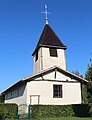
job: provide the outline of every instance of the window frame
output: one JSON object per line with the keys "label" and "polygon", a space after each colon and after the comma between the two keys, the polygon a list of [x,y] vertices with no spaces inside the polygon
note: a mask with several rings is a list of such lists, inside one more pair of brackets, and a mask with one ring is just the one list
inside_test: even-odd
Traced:
{"label": "window frame", "polygon": [[[62,87],[61,83],[60,85],[54,84],[53,87],[53,98],[62,98],[63,96]],[[58,88],[55,88],[56,87]],[[55,94],[56,94],[56,95],[55,96]]]}
{"label": "window frame", "polygon": [[58,57],[58,53],[56,48],[49,48],[49,51],[50,57]]}
{"label": "window frame", "polygon": [[17,96],[21,95],[20,94],[20,89],[18,87],[17,92]]}
{"label": "window frame", "polygon": [[12,98],[12,91],[10,93]]}
{"label": "window frame", "polygon": [[38,59],[38,49],[35,54],[35,63]]}

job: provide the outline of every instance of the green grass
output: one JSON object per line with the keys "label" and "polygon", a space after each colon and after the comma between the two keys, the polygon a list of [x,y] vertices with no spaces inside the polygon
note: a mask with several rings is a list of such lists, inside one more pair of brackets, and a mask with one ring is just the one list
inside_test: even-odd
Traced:
{"label": "green grass", "polygon": [[92,120],[92,118],[84,118],[72,117],[62,117],[58,118],[44,118],[40,120]]}

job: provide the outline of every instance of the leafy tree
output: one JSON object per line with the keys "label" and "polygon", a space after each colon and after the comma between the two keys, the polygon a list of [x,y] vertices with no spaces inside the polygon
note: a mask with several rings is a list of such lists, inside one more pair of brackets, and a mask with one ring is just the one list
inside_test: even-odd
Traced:
{"label": "leafy tree", "polygon": [[87,85],[83,84],[82,85],[82,98],[83,102],[82,100],[83,103],[88,103],[88,98],[87,89]]}
{"label": "leafy tree", "polygon": [[80,76],[80,74],[78,70],[74,71],[72,71],[72,73],[78,76]]}
{"label": "leafy tree", "polygon": [[88,67],[86,72],[85,77],[89,82],[92,82],[92,60],[90,58],[90,64],[88,64]]}
{"label": "leafy tree", "polygon": [[77,69],[76,71],[72,71],[72,73],[82,78],[84,77],[79,73],[79,71]]}
{"label": "leafy tree", "polygon": [[88,64],[88,67],[85,75],[85,79],[89,81],[89,85],[87,87],[88,98],[88,102],[91,103],[92,103],[92,60],[90,58],[90,64]]}

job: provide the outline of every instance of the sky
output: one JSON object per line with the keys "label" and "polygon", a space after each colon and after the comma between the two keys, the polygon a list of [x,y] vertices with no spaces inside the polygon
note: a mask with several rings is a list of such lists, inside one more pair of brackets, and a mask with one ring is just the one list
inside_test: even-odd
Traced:
{"label": "sky", "polygon": [[79,71],[81,75],[85,76],[85,73],[87,69],[87,67],[90,61],[89,61],[92,57],[92,4],[92,0],[0,0],[0,93],[2,92],[18,81],[22,79],[31,75],[32,75],[33,71],[33,60],[32,53],[34,50],[45,25],[45,15],[40,12],[44,12],[44,7],[45,3],[48,7],[48,11],[52,13],[48,16],[49,24],[54,31],[60,39],[67,47],[66,54],[67,68],[69,72],[75,71],[77,70]]}

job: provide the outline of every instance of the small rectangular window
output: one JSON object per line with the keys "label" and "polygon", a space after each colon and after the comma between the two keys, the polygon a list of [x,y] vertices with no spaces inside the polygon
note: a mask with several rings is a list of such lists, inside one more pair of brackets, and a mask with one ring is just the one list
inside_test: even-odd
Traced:
{"label": "small rectangular window", "polygon": [[50,51],[50,56],[53,57],[58,57],[57,53],[57,49],[55,48],[51,48],[49,49]]}
{"label": "small rectangular window", "polygon": [[17,94],[19,97],[19,87],[17,90]]}
{"label": "small rectangular window", "polygon": [[5,96],[6,101],[8,98],[8,92]]}
{"label": "small rectangular window", "polygon": [[12,90],[11,92],[11,97],[12,95]]}
{"label": "small rectangular window", "polygon": [[56,98],[62,98],[62,85],[53,85],[53,97]]}
{"label": "small rectangular window", "polygon": [[35,63],[38,59],[38,52],[37,50],[35,57]]}

